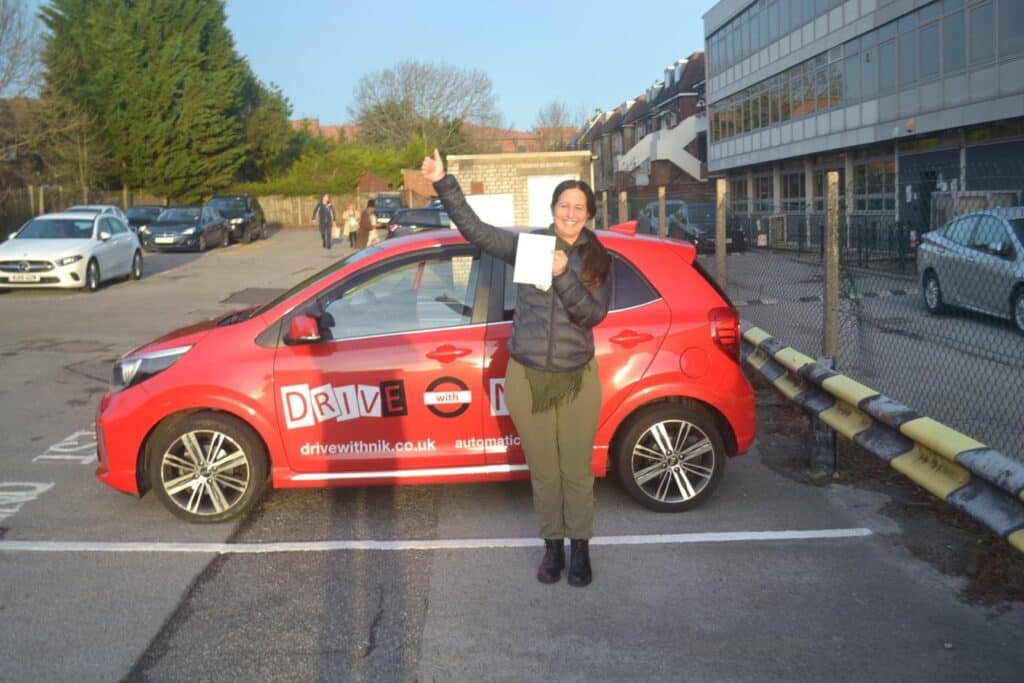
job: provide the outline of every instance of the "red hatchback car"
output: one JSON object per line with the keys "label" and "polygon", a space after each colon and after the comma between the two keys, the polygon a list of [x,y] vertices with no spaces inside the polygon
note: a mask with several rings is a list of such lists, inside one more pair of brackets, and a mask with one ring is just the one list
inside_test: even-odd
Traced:
{"label": "red hatchback car", "polygon": [[[114,366],[112,388],[99,403],[96,426],[101,482],[140,496],[151,488],[172,513],[191,522],[214,522],[234,518],[254,505],[269,478],[277,488],[496,481],[528,478],[527,464],[504,400],[503,382],[515,295],[511,268],[466,243],[456,231],[432,231],[379,244],[346,257],[266,304],[178,330],[123,356]],[[604,398],[594,450],[593,469],[597,477],[614,471],[631,496],[654,511],[681,511],[705,500],[719,483],[727,457],[747,451],[755,435],[754,394],[738,363],[740,332],[737,312],[696,263],[692,244],[635,235],[635,221],[598,234],[613,256],[614,290],[609,314],[594,332]]]}

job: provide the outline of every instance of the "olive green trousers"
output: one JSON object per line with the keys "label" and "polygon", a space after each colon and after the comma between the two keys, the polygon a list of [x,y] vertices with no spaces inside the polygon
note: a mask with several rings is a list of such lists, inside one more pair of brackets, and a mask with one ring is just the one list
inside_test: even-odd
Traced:
{"label": "olive green trousers", "polygon": [[510,357],[505,379],[505,395],[510,415],[519,435],[529,468],[535,509],[539,519],[541,537],[547,539],[589,539],[592,535],[594,508],[594,477],[592,468],[593,448],[602,397],[596,360],[591,360],[584,370],[581,389],[574,399],[540,413],[533,413],[531,391],[523,366]]}

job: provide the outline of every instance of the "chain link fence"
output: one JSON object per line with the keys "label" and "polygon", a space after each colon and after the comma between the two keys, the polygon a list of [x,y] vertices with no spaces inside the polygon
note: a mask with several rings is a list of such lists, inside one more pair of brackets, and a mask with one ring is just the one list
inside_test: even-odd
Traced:
{"label": "chain link fence", "polygon": [[[1008,177],[1004,172],[987,184],[993,191],[956,193],[938,186],[910,216],[937,216],[943,222],[900,220],[894,212],[848,212],[842,204],[839,216],[839,291],[837,371],[1016,459],[1024,461],[1024,424],[1020,402],[1024,392],[1024,207],[1018,206],[1024,174]],[[727,290],[746,324],[761,327],[782,342],[811,357],[825,357],[825,213],[788,212],[737,216],[733,222],[747,234],[747,250],[728,253],[726,261]],[[703,254],[698,257],[708,272],[716,273],[714,254]],[[907,198],[919,202],[922,195],[907,190]],[[982,184],[978,168],[967,172]]]}

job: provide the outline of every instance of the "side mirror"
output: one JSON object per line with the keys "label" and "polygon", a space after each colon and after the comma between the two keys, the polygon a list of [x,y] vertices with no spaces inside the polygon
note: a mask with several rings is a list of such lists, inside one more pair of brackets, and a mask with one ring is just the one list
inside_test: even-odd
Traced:
{"label": "side mirror", "polygon": [[99,240],[105,242],[110,240],[112,236],[110,232],[104,231],[99,232]]}
{"label": "side mirror", "polygon": [[291,319],[288,331],[284,338],[285,344],[307,344],[317,342],[321,340],[318,321],[316,317],[308,314],[299,314]]}

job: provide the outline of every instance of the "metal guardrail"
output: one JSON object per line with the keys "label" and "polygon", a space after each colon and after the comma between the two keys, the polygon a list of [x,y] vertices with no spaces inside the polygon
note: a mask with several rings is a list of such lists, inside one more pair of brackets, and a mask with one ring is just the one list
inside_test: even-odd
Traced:
{"label": "metal guardrail", "polygon": [[918,415],[914,410],[835,371],[777,340],[760,327],[744,327],[741,355],[748,364],[759,371],[781,393],[813,416],[875,455],[925,489],[999,534],[1018,550],[1024,553],[1024,464],[930,418]]}

